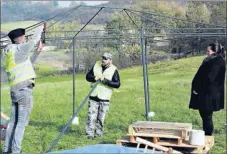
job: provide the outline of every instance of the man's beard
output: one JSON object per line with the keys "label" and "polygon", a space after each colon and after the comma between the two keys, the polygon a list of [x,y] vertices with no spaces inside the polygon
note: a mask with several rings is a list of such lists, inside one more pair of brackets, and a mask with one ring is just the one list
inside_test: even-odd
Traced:
{"label": "man's beard", "polygon": [[107,64],[103,63],[102,62],[102,66],[105,67],[109,67],[110,64],[108,62]]}

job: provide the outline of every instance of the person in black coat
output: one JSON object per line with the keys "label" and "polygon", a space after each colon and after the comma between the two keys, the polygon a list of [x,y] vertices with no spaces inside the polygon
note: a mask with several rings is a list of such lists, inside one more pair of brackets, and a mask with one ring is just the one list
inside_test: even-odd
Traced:
{"label": "person in black coat", "polygon": [[212,43],[207,48],[207,55],[208,55],[203,61],[192,81],[191,96],[189,107],[190,108],[192,109],[199,110],[199,112],[203,122],[203,130],[205,131],[205,135],[212,135],[214,128],[212,117],[213,112],[216,111],[220,111],[218,110],[224,109],[224,92],[225,70],[225,60],[224,49],[220,44],[216,44]]}

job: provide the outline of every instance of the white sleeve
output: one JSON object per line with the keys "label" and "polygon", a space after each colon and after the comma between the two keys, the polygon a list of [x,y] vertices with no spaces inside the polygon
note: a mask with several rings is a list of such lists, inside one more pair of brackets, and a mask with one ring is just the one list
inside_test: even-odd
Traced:
{"label": "white sleeve", "polygon": [[38,26],[40,27],[37,27],[31,39],[26,42],[27,43],[19,44],[18,46],[18,50],[21,52],[25,52],[23,53],[27,54],[31,51],[41,38],[41,35],[43,30],[43,26]]}

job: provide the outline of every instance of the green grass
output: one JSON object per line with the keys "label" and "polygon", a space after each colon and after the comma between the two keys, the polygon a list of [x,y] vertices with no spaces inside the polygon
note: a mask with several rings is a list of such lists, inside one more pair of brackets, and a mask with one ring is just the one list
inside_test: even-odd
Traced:
{"label": "green grass", "polygon": [[21,21],[17,22],[12,22],[1,24],[1,30],[4,31],[8,31],[12,30],[16,28],[25,28],[34,24],[38,23],[38,21]]}
{"label": "green grass", "polygon": [[36,68],[36,73],[37,77],[48,76],[54,76],[54,74],[61,71],[65,69],[66,68],[62,68],[62,66],[65,64],[62,62],[40,62],[34,65],[35,70]]}
{"label": "green grass", "polygon": [[[188,106],[190,95],[191,81],[202,60],[205,57],[194,57],[175,61],[159,62],[148,67],[149,71],[150,94],[151,110],[156,113],[154,121],[193,123],[193,129],[202,129],[201,119],[197,110],[189,110]],[[120,70],[121,82],[121,88],[114,92],[111,102],[110,111],[107,116],[105,122],[105,137],[102,139],[98,138],[94,140],[88,140],[85,135],[85,128],[87,109],[87,103],[83,108],[79,114],[80,125],[76,126],[72,125],[59,141],[53,151],[76,148],[82,146],[90,144],[107,143],[113,143],[122,136],[126,136],[128,125],[138,121],[145,120],[144,113],[145,113],[144,102],[143,84],[142,67],[134,67],[128,69]],[[60,77],[47,77],[37,79],[34,94],[34,107],[31,116],[29,125],[26,130],[22,148],[23,152],[27,152],[31,153],[38,152],[44,152],[50,147],[51,143],[57,136],[69,119],[72,114],[72,76],[64,76]],[[222,127],[225,122],[226,112],[223,111],[219,112],[215,112],[213,118],[214,118],[215,130],[214,134],[215,138],[215,145],[212,150],[212,153],[224,153],[226,148],[226,130]],[[85,79],[85,75],[76,75],[76,107],[85,98],[89,91],[90,84]],[[1,105],[2,109],[5,113],[10,114],[10,102],[9,89],[7,85],[2,85],[2,101]]]}

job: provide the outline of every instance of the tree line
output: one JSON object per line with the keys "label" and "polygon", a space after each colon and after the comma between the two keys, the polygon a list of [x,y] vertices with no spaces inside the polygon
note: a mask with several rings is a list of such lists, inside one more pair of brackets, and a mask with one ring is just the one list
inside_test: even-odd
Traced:
{"label": "tree line", "polygon": [[[117,63],[122,65],[120,67],[125,67],[132,66],[136,64],[140,64],[141,56],[140,40],[130,38],[131,35],[140,35],[140,28],[144,26],[144,31],[146,35],[159,34],[165,34],[171,32],[165,27],[160,26],[165,25],[171,28],[183,28],[188,27],[192,28],[189,32],[199,33],[206,32],[213,32],[213,29],[204,31],[198,28],[215,28],[209,24],[225,26],[225,2],[207,2],[172,1],[152,1],[130,0],[115,0],[105,4],[103,6],[118,7],[124,7],[142,12],[135,12],[141,16],[136,15],[131,12],[127,12],[117,10],[107,9],[102,10],[99,15],[95,17],[91,24],[103,25],[105,28],[105,34],[115,39],[107,39],[99,40],[95,43],[88,39],[84,44],[78,42],[83,40],[77,40],[76,52],[77,52],[76,68],[84,67],[86,66],[85,70],[89,69],[93,63],[104,51],[113,53],[116,57]],[[51,1],[33,3],[29,1],[11,2],[4,2],[2,4],[2,21],[6,22],[10,21],[27,20],[45,20],[61,12],[69,10],[69,8],[60,8],[57,2]],[[220,37],[209,38],[205,37],[178,38],[174,39],[175,35],[170,35],[165,38],[161,38],[168,40],[168,44],[165,48],[161,48],[155,46],[157,43],[154,38],[147,38],[147,44],[148,54],[156,53],[157,57],[160,58],[166,58],[166,53],[161,57],[155,52],[163,50],[169,53],[180,53],[192,51],[199,51],[206,48],[204,47],[210,42],[219,41],[220,43],[224,43],[222,38]],[[69,15],[60,22],[46,30],[49,31],[77,30],[93,16],[97,12],[99,8],[90,8],[82,7]],[[72,41],[68,40],[54,41],[52,43],[62,49],[72,48]],[[192,20],[203,24],[201,24],[172,19],[164,16],[180,18],[186,20]],[[65,34],[59,33],[50,33],[46,36],[53,37],[60,37],[65,36]],[[72,1],[70,8],[80,5],[77,3]],[[50,25],[57,21],[52,21],[47,24]],[[154,56],[149,55],[150,59]],[[124,39],[120,37],[118,36],[124,36]],[[189,46],[189,50],[185,48]],[[127,16],[130,15],[131,19]]]}
{"label": "tree line", "polygon": [[[197,1],[193,2],[185,1],[152,1],[130,0],[114,0],[99,6],[119,7],[134,8],[132,9],[141,10],[147,12],[155,12],[176,17],[181,17],[192,20],[199,21],[206,23],[219,24],[225,24],[225,1],[207,1],[201,2]],[[16,21],[33,20],[45,20],[57,14],[68,10],[69,8],[61,8],[57,1],[42,1],[35,3],[31,1],[1,1],[1,23],[8,22]],[[83,23],[87,21],[87,19],[93,15],[97,8],[80,8],[73,13],[67,17],[67,20],[78,20]],[[96,22],[100,24],[104,24],[114,12],[114,10],[107,9],[103,9],[101,13],[96,17]],[[74,7],[80,5],[87,5],[83,2],[79,3],[75,1],[71,1],[70,8]]]}

